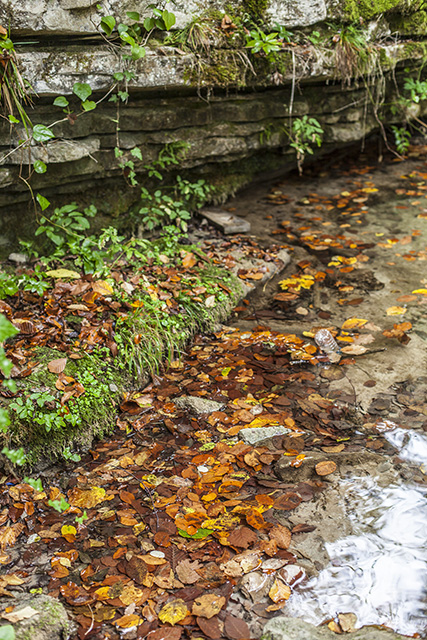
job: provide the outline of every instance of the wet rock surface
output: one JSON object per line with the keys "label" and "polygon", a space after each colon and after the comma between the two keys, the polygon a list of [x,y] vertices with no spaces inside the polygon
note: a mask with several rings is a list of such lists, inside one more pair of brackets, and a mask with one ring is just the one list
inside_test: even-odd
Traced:
{"label": "wet rock surface", "polygon": [[[43,595],[32,596],[27,594],[19,594],[14,597],[2,602],[0,606],[4,622],[12,624],[15,632],[16,640],[63,640],[69,637],[70,633],[74,628],[69,619],[66,611],[62,603],[58,600],[49,596]],[[4,612],[7,605],[9,613]]]}
{"label": "wet rock surface", "polygon": [[[301,620],[281,616],[265,624],[264,633],[270,634],[271,640],[335,640],[337,636],[335,632],[326,628],[318,628]],[[346,633],[345,637],[349,640],[403,640],[408,637],[397,634],[389,630],[372,627],[364,627],[352,632]]]}

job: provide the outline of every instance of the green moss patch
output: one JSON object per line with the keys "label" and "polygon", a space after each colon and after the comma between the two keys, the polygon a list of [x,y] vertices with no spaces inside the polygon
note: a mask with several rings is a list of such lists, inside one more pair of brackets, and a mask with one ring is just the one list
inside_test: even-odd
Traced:
{"label": "green moss patch", "polygon": [[[228,271],[202,261],[197,268],[169,268],[169,277],[160,281],[148,281],[146,276],[142,276],[142,286],[135,288],[134,295],[126,300],[118,293],[115,302],[98,303],[97,314],[72,309],[64,319],[64,336],[59,339],[67,348],[63,350],[52,346],[40,346],[29,336],[18,335],[8,346],[11,357],[19,353],[26,353],[25,374],[16,378],[17,393],[5,402],[11,422],[7,432],[2,435],[2,445],[14,449],[22,447],[31,466],[42,459],[76,458],[76,452],[90,447],[94,438],[100,438],[111,432],[115,427],[120,404],[125,393],[142,387],[148,382],[150,374],[158,372],[163,362],[178,359],[182,350],[196,332],[213,330],[218,321],[226,319],[242,292],[241,282]],[[184,252],[192,261],[197,262],[195,254]],[[45,299],[53,299],[52,291],[46,291]],[[104,318],[101,324],[97,318],[101,313]],[[67,343],[67,335],[74,336]]]}

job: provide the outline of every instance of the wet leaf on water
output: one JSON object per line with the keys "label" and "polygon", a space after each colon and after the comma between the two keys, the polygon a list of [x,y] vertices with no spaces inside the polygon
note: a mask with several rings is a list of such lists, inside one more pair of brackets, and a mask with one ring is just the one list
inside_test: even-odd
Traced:
{"label": "wet leaf on water", "polygon": [[353,344],[342,348],[341,351],[346,354],[353,355],[361,355],[367,352],[367,348],[359,344]]}
{"label": "wet leaf on water", "polygon": [[285,600],[288,600],[291,594],[291,588],[287,585],[280,579],[276,578],[272,586],[269,591],[269,596],[273,602],[278,603]]}
{"label": "wet leaf on water", "polygon": [[336,471],[337,467],[336,463],[332,461],[321,461],[315,466],[315,470],[318,476],[325,476],[330,474]]}
{"label": "wet leaf on water", "polygon": [[270,539],[276,540],[277,546],[281,549],[287,549],[291,542],[291,534],[290,530],[286,527],[282,525],[278,524],[271,529],[268,534]]}
{"label": "wet leaf on water", "polygon": [[388,316],[402,315],[406,313],[407,312],[407,308],[400,306],[392,306],[388,308],[386,312]]}

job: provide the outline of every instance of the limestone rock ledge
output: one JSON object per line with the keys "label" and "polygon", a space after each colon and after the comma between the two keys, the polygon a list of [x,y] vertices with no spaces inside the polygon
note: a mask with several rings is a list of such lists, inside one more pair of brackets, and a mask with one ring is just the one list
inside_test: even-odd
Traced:
{"label": "limestone rock ledge", "polygon": [[[4,0],[0,5],[0,24],[10,25],[13,41],[23,40],[17,54],[21,74],[31,84],[35,106],[27,110],[33,124],[51,125],[56,139],[19,152],[19,139],[26,136],[18,130],[11,132],[6,120],[0,120],[0,253],[6,254],[16,246],[17,238],[31,236],[34,222],[33,207],[25,181],[31,172],[31,187],[40,192],[56,206],[77,200],[83,207],[93,202],[101,213],[98,224],[104,224],[104,217],[120,219],[138,199],[138,189],[129,188],[113,152],[118,143],[125,153],[139,145],[144,162],[135,161],[137,174],[144,174],[143,165],[153,160],[165,144],[184,141],[189,145],[180,162],[180,172],[210,180],[217,188],[215,198],[219,201],[266,170],[286,170],[296,166],[295,152],[289,145],[289,131],[293,119],[307,114],[319,120],[324,132],[320,154],[359,140],[381,127],[375,102],[392,103],[409,67],[417,77],[427,55],[427,46],[421,41],[402,40],[373,45],[375,54],[362,79],[339,78],[334,50],[308,45],[285,48],[270,60],[263,56],[248,57],[248,51],[213,45],[208,56],[157,42],[147,46],[147,56],[132,65],[134,77],[129,84],[129,99],[119,107],[109,101],[114,73],[123,70],[122,57],[96,35],[100,17],[95,0]],[[338,19],[348,23],[364,19],[383,34],[391,34],[391,25],[403,20],[409,32],[424,29],[417,17],[421,12],[419,0],[346,0],[342,3],[335,0],[207,0],[203,5],[197,0],[177,0],[171,8],[177,16],[177,28],[185,26],[198,15],[245,11],[264,22],[266,32],[276,22],[293,29]],[[103,12],[124,20],[126,11],[137,11],[148,16],[150,0],[104,0]],[[80,101],[71,93],[75,82],[90,84],[97,109],[81,114]],[[58,95],[66,95],[77,118],[67,118],[53,102]],[[37,159],[49,165],[46,174],[35,174],[31,168]],[[388,125],[397,119],[388,111],[380,115]],[[427,106],[422,102],[415,106],[417,116],[422,116]]]}

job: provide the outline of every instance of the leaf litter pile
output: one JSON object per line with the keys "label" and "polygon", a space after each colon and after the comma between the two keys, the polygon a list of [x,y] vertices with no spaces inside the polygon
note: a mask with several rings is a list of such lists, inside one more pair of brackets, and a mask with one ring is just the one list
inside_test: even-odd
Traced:
{"label": "leaf litter pile", "polygon": [[[336,470],[333,454],[369,449],[386,451],[388,446],[381,433],[357,431],[364,419],[354,410],[356,399],[347,386],[329,393],[329,384],[346,378],[347,367],[356,365],[357,357],[369,352],[378,335],[408,345],[411,322],[392,318],[403,315],[407,306],[391,305],[383,312],[393,320],[385,328],[351,314],[337,326],[320,297],[324,286],[335,293],[337,308],[358,306],[363,301],[353,295],[362,282],[375,288],[374,280],[359,278],[373,242],[340,233],[335,236],[317,228],[299,229],[296,224],[306,215],[280,225],[290,249],[301,245],[314,259],[304,257],[281,281],[273,309],[263,316],[301,318],[312,323],[300,335],[275,332],[262,325],[249,332],[226,327],[212,336],[198,336],[182,360],[174,360],[162,375],[155,375],[143,392],[123,398],[113,437],[95,446],[80,462],[54,475],[41,492],[11,478],[3,478],[0,518],[1,592],[5,599],[14,591],[40,590],[62,600],[76,624],[76,638],[147,638],[154,640],[220,639],[245,640],[258,636],[254,620],[265,620],[283,611],[293,591],[304,578],[303,564],[292,551],[293,539],[316,529],[316,523],[289,519],[296,507],[323,492]],[[366,211],[358,209],[376,188],[363,183],[330,203],[315,194],[309,204],[326,210],[340,208],[357,221]],[[304,481],[285,482],[274,472],[278,461],[297,471],[303,468],[313,448],[324,454]],[[423,398],[411,399],[409,387],[398,388],[400,418],[426,419]],[[380,399],[373,402],[365,420],[379,427],[389,406]],[[421,286],[399,302],[424,304],[425,289]],[[69,505],[62,514],[54,510],[51,502]],[[352,284],[347,274],[359,268]],[[424,260],[422,251],[416,251],[414,260]],[[22,314],[25,321],[35,322],[34,316]],[[272,205],[281,200],[273,191]],[[97,332],[109,341],[113,334]],[[266,438],[256,441],[256,433],[264,433]],[[366,380],[366,386],[375,386],[375,380]],[[258,276],[244,271],[240,277]]]}
{"label": "leaf litter pile", "polygon": [[[316,371],[318,348],[300,337],[261,330],[248,334],[226,329],[213,339],[199,337],[182,362],[175,361],[164,377],[157,377],[144,391],[144,409],[137,402],[119,417],[117,434],[110,441],[99,443],[61,483],[49,485],[39,494],[26,484],[9,484],[3,494],[2,527],[0,541],[3,549],[0,560],[8,572],[1,581],[4,596],[12,585],[31,583],[32,588],[44,587],[48,594],[61,598],[72,610],[78,625],[77,637],[116,638],[118,632],[136,627],[136,637],[152,639],[190,637],[245,639],[252,637],[247,622],[254,614],[264,618],[282,609],[304,572],[289,549],[292,538],[315,528],[305,521],[289,528],[286,515],[326,487],[323,478],[335,470],[335,464],[327,459],[317,465],[313,480],[288,485],[276,479],[272,466],[282,456],[296,467],[304,463],[305,451],[315,444],[329,451],[342,450],[352,424],[333,402],[320,395]],[[286,434],[274,436],[271,446],[246,445],[239,435],[243,429],[280,426]],[[244,608],[236,595],[238,587],[250,594],[265,591],[265,602]],[[61,515],[48,506],[48,501],[64,499],[71,506]],[[35,555],[49,556],[48,567],[32,567]],[[27,543],[16,555],[13,545],[22,533]],[[213,403],[199,406],[206,396]]]}

